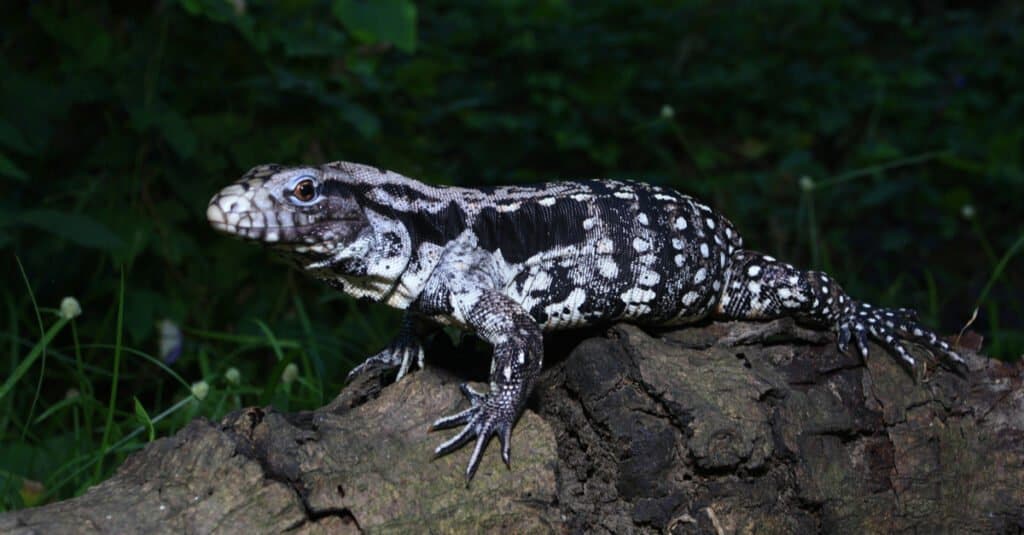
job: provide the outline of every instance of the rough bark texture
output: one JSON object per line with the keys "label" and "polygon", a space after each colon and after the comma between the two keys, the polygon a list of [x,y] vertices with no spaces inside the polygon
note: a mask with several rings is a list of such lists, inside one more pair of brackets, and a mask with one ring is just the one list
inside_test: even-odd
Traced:
{"label": "rough bark texture", "polygon": [[1021,532],[1024,528],[1024,368],[969,355],[972,371],[965,380],[936,369],[915,381],[877,346],[868,361],[838,353],[830,336],[780,321],[769,323],[717,323],[650,334],[630,326],[616,326],[607,335],[586,339],[570,352],[549,346],[549,366],[514,434],[512,471],[506,469],[493,442],[475,479],[466,487],[463,475],[468,450],[434,460],[431,448],[454,431],[429,433],[430,421],[464,406],[454,374],[435,365],[383,390],[380,375],[367,374],[320,411],[292,415],[254,408],[232,414],[219,423],[197,420],[173,437],[158,440],[128,460],[112,478],[75,499],[0,516],[0,533],[133,532],[487,532],[709,533]]}

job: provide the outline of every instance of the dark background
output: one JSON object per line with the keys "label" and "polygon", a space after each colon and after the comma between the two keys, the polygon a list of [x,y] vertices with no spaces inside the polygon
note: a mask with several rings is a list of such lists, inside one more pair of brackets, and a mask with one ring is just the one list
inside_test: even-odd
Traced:
{"label": "dark background", "polygon": [[[956,333],[979,308],[973,328],[984,335],[988,354],[1012,360],[1024,351],[1021,323],[1024,168],[1024,5],[1019,2],[865,1],[514,1],[492,2],[170,0],[153,2],[55,1],[8,3],[0,15],[0,268],[3,272],[0,377],[15,379],[0,396],[0,509],[73,495],[106,476],[126,453],[145,443],[152,420],[156,436],[172,432],[197,414],[215,418],[238,406],[271,402],[285,410],[318,406],[335,395],[348,369],[384,345],[396,328],[397,312],[355,302],[286,268],[260,249],[214,234],[205,223],[205,205],[212,194],[255,164],[349,160],[381,166],[431,183],[477,185],[589,177],[633,178],[671,186],[706,200],[734,220],[749,246],[799,265],[828,270],[856,297],[881,305],[914,307],[941,332]],[[27,357],[56,319],[53,310],[67,294],[79,299],[85,312],[28,362]],[[156,321],[169,318],[184,334],[179,359],[159,354]],[[203,401],[189,401],[189,384],[202,380],[208,389]],[[297,365],[295,381],[280,380],[288,363]],[[233,366],[239,380],[224,377]]]}

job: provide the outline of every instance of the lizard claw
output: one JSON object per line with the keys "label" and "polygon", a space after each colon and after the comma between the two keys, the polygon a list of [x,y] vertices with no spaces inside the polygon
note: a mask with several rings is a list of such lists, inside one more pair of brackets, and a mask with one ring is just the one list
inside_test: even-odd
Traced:
{"label": "lizard claw", "polygon": [[501,451],[502,459],[507,468],[511,470],[510,459],[511,435],[511,425],[503,427],[498,435],[498,436],[501,447]]}
{"label": "lizard claw", "polygon": [[398,368],[398,372],[395,381],[399,381],[410,371],[414,362],[418,368],[423,368],[424,354],[423,347],[415,337],[400,335],[393,340],[387,348],[368,358],[349,372],[346,378],[346,384],[351,382],[356,377],[372,368],[379,367],[389,371]]}
{"label": "lizard claw", "polygon": [[851,332],[851,327],[849,323],[842,323],[837,327],[838,332],[837,345],[841,353],[846,353],[848,348],[852,333]]}
{"label": "lizard claw", "polygon": [[845,352],[852,334],[862,357],[866,358],[868,354],[867,334],[868,334],[899,359],[906,368],[913,373],[917,366],[917,360],[903,347],[903,342],[914,342],[939,355],[940,361],[945,367],[962,376],[967,372],[966,361],[949,344],[942,340],[933,332],[917,322],[917,313],[909,309],[892,309],[876,308],[864,303],[852,303],[846,315],[840,319],[837,327],[838,337],[837,344],[840,350]]}
{"label": "lizard claw", "polygon": [[514,404],[502,400],[500,395],[486,394],[480,393],[463,383],[460,388],[472,405],[467,409],[455,414],[437,419],[432,426],[432,430],[442,429],[465,425],[459,433],[435,448],[435,456],[442,456],[457,450],[475,437],[476,441],[466,471],[467,485],[474,476],[481,462],[484,449],[492,436],[497,434],[501,447],[502,461],[510,468],[510,458],[511,432],[515,417]]}

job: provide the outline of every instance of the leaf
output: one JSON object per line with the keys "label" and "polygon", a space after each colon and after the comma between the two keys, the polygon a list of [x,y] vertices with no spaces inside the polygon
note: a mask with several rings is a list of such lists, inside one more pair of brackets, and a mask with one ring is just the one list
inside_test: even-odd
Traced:
{"label": "leaf", "polygon": [[357,129],[361,135],[367,138],[372,138],[378,134],[380,127],[380,122],[377,116],[364,107],[354,103],[350,103],[342,109],[342,116]]}
{"label": "leaf", "polygon": [[356,39],[367,43],[388,42],[403,52],[410,53],[415,52],[417,37],[416,33],[417,13],[416,7],[410,0],[334,0],[333,11],[335,16]]}
{"label": "leaf", "polygon": [[53,210],[34,210],[20,213],[16,221],[37,227],[81,246],[109,251],[113,251],[123,246],[123,241],[106,226],[85,214],[61,212]]}
{"label": "leaf", "polygon": [[25,181],[29,178],[28,174],[18,167],[4,155],[0,153],[0,175],[8,177],[20,181]]}
{"label": "leaf", "polygon": [[0,120],[0,146],[8,148],[23,154],[35,154],[39,152],[32,148],[24,138],[23,134],[13,125],[9,122],[4,120]]}
{"label": "leaf", "polygon": [[192,15],[198,15],[203,13],[203,7],[198,0],[179,0],[179,4],[185,9],[185,11]]}
{"label": "leaf", "polygon": [[347,38],[343,31],[332,24],[318,24],[305,31],[300,32],[282,28],[277,36],[278,41],[283,45],[285,56],[290,57],[336,57],[340,51],[344,49]]}
{"label": "leaf", "polygon": [[42,482],[24,478],[19,492],[23,502],[26,507],[33,507],[41,504],[46,492],[46,487]]}
{"label": "leaf", "polygon": [[133,396],[135,414],[137,418],[146,428],[148,435],[148,441],[151,442],[155,439],[155,431],[152,420],[138,398]]}
{"label": "leaf", "polygon": [[183,158],[189,158],[194,154],[197,147],[197,139],[188,124],[186,119],[180,114],[168,108],[161,115],[161,119],[159,128],[164,137],[172,148]]}
{"label": "leaf", "polygon": [[183,158],[189,158],[195,153],[198,142],[186,118],[177,111],[158,99],[148,103],[136,102],[127,103],[126,108],[130,115],[133,128],[140,132],[146,132],[153,128],[158,131],[176,153]]}

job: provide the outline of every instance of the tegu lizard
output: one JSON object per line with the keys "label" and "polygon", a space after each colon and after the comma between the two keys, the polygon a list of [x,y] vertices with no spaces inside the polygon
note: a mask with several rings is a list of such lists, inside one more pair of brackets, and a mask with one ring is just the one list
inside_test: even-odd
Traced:
{"label": "tegu lizard", "polygon": [[545,331],[624,321],[645,325],[685,324],[708,317],[751,320],[786,317],[834,331],[841,351],[853,340],[864,358],[871,336],[911,369],[917,364],[902,342],[915,342],[941,355],[945,364],[961,371],[964,359],[932,331],[918,323],[913,310],[877,308],[849,297],[835,280],[823,272],[802,270],[765,254],[746,249],[732,222],[696,199],[667,188],[618,180],[575,180],[520,186],[466,188],[432,186],[383,169],[343,161],[316,166],[259,165],[211,198],[206,215],[216,230],[269,246],[307,274],[358,298],[368,298],[406,311],[399,334],[386,349],[370,357],[352,373],[370,365],[398,368],[399,380],[415,365],[422,367],[424,354],[415,324],[426,321],[474,332],[493,347],[489,393],[461,386],[471,405],[461,412],[436,420],[434,429],[462,426],[461,431],[435,449],[442,456],[476,439],[466,471],[467,481],[476,473],[485,445],[497,434],[504,463],[510,464],[510,434],[541,370],[544,356],[542,338]]}

